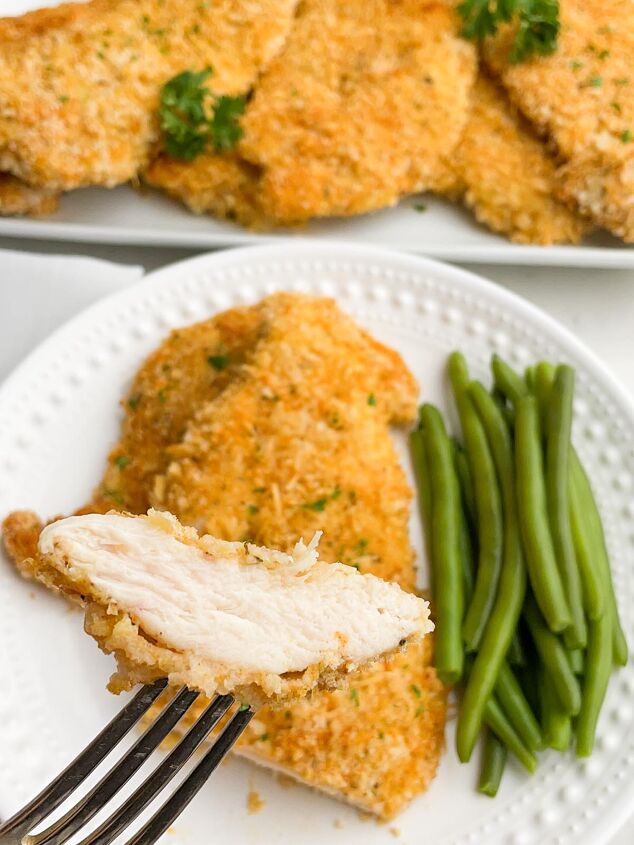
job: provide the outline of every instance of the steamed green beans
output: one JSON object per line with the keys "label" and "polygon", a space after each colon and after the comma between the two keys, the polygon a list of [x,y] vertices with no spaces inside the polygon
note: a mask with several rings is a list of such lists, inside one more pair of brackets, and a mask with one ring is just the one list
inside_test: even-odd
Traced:
{"label": "steamed green beans", "polygon": [[505,530],[502,569],[496,599],[483,636],[481,644],[465,687],[459,712],[456,739],[459,758],[464,761],[470,758],[482,724],[483,718],[519,619],[526,587],[526,575],[520,547],[517,521],[515,485],[512,446],[509,430],[499,408],[482,386],[475,383],[469,389],[486,433],[500,483],[505,510]]}
{"label": "steamed green beans", "polygon": [[612,667],[612,641],[613,633],[611,616],[606,613],[601,619],[590,623],[587,654],[583,684],[581,706],[576,726],[576,752],[578,757],[589,756],[593,749],[597,723],[602,704],[605,696]]}
{"label": "steamed green beans", "polygon": [[495,797],[499,788],[508,756],[508,752],[506,747],[493,732],[489,731],[486,736],[481,771],[478,787],[478,791],[491,797]]}
{"label": "steamed green beans", "polygon": [[449,358],[449,373],[460,420],[473,487],[477,523],[478,547],[478,560],[474,591],[463,622],[463,638],[468,652],[478,648],[495,599],[500,573],[503,539],[502,506],[496,473],[484,430],[467,392],[469,379],[466,361],[460,353],[454,351]]}
{"label": "steamed green beans", "polygon": [[[574,384],[574,371],[569,366],[563,365],[556,369],[554,381],[544,399],[546,422],[545,438],[546,442],[546,485],[548,518],[555,556],[570,611],[571,623],[564,633],[564,641],[569,649],[585,648],[587,632],[583,606],[581,582],[575,554],[570,520],[569,497],[569,472]],[[541,365],[537,368],[538,384]]]}
{"label": "steamed green beans", "polygon": [[613,659],[617,665],[623,666],[627,663],[628,655],[628,646],[620,623],[617,605],[612,580],[611,569],[606,546],[602,523],[591,485],[579,458],[573,449],[571,461],[573,484],[577,485],[580,498],[583,517],[586,520],[592,541],[593,557],[603,585],[606,603],[606,610],[612,619]]}
{"label": "steamed green beans", "polygon": [[440,411],[427,403],[420,410],[420,421],[428,467],[431,490],[431,518],[430,522],[431,554],[436,616],[436,644],[435,659],[438,676],[446,683],[455,683],[462,675],[464,656],[461,633],[464,603],[463,580],[459,543],[460,515],[460,503],[458,483],[455,471],[451,444]]}
{"label": "steamed green beans", "polygon": [[571,617],[558,568],[548,525],[538,410],[534,396],[526,395],[519,399],[516,408],[515,431],[515,462],[517,477],[517,493],[522,539],[532,589],[549,628],[554,632],[561,632],[571,624]]}
{"label": "steamed green beans", "polygon": [[548,627],[540,612],[534,597],[529,594],[524,607],[524,617],[527,623],[532,638],[542,663],[548,673],[549,680],[564,711],[571,715],[575,715],[579,712],[581,704],[581,695],[578,681],[570,665],[566,650],[560,640]]}

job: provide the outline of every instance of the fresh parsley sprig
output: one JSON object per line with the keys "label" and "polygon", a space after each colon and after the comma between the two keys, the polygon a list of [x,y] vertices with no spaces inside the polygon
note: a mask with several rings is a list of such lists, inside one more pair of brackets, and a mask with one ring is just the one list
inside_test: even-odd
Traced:
{"label": "fresh parsley sprig", "polygon": [[247,104],[244,96],[215,96],[204,83],[212,74],[211,68],[198,72],[187,70],[170,79],[161,89],[159,117],[165,151],[173,158],[191,161],[210,147],[217,152],[226,152],[232,149],[244,133],[238,121]]}
{"label": "fresh parsley sprig", "polygon": [[457,8],[464,21],[462,35],[467,38],[480,41],[496,33],[500,24],[516,20],[517,26],[515,37],[509,56],[509,63],[518,63],[533,55],[549,55],[555,51],[560,28],[559,11],[559,0],[465,0]]}

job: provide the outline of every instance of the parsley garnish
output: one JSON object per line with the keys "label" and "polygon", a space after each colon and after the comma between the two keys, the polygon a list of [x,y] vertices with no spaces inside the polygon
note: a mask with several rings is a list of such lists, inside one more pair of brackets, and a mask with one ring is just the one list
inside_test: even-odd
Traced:
{"label": "parsley garnish", "polygon": [[115,463],[119,468],[123,469],[130,463],[130,459],[127,456],[121,455],[115,459]]}
{"label": "parsley garnish", "polygon": [[629,128],[624,130],[620,135],[620,140],[624,143],[628,143],[632,141],[634,137],[631,130]]}
{"label": "parsley garnish", "polygon": [[323,512],[325,508],[328,501],[328,497],[322,497],[310,503],[303,504],[301,508],[312,510],[318,512]]}
{"label": "parsley garnish", "polygon": [[249,704],[244,703],[242,704],[241,704],[239,708],[239,712],[243,712],[249,710]]}
{"label": "parsley garnish", "polygon": [[208,356],[208,362],[210,366],[219,371],[224,370],[229,363],[229,356],[225,354],[218,355],[212,355]]}
{"label": "parsley garnish", "polygon": [[269,734],[267,733],[263,733],[259,738],[260,741],[268,741],[269,739]]}
{"label": "parsley garnish", "polygon": [[367,405],[370,406],[376,406],[377,402],[374,393],[370,393],[367,398]]}
{"label": "parsley garnish", "polygon": [[243,135],[243,131],[237,119],[244,113],[246,102],[245,97],[222,96],[216,99],[211,125],[211,134],[214,148],[216,152],[225,152],[231,150]]}
{"label": "parsley garnish", "polygon": [[559,14],[559,0],[526,0],[520,5],[518,17],[519,23],[513,46],[509,55],[509,63],[519,63],[532,55],[549,55],[555,51],[560,27]]}
{"label": "parsley garnish", "polygon": [[588,86],[596,88],[603,86],[603,81],[602,77],[598,76],[592,76],[588,81]]}
{"label": "parsley garnish", "polygon": [[337,485],[329,496],[324,496],[312,502],[303,504],[301,508],[311,510],[318,512],[323,512],[329,500],[336,500],[341,494],[341,488]]}
{"label": "parsley garnish", "polygon": [[584,63],[580,61],[575,59],[570,61],[570,66],[573,71],[576,71],[580,69],[584,66]]}
{"label": "parsley garnish", "polygon": [[421,691],[419,687],[415,684],[410,684],[410,689],[416,698],[420,698],[421,696]]}
{"label": "parsley garnish", "polygon": [[457,8],[464,21],[462,33],[465,38],[481,41],[496,33],[500,24],[517,20],[517,28],[514,41],[509,56],[509,62],[514,63],[520,62],[532,55],[547,55],[553,53],[556,47],[560,26],[558,0],[464,0]]}
{"label": "parsley garnish", "polygon": [[360,704],[358,691],[355,687],[350,690],[350,696],[351,700],[355,703],[355,706],[359,707],[359,702]]}
{"label": "parsley garnish", "polygon": [[105,488],[103,488],[102,493],[104,497],[112,499],[118,506],[123,506],[124,502],[122,495],[118,491]]}
{"label": "parsley garnish", "polygon": [[251,504],[247,506],[247,512],[252,515],[257,514],[259,511],[259,507],[253,504]]}
{"label": "parsley garnish", "polygon": [[416,710],[415,713],[415,717],[418,717],[422,715],[426,712],[426,707],[424,704],[420,704]]}
{"label": "parsley garnish", "polygon": [[413,206],[414,210],[420,213],[422,213],[426,211],[428,207],[425,203],[415,203]]}
{"label": "parsley garnish", "polygon": [[140,395],[136,395],[138,396],[130,397],[127,401],[128,406],[131,410],[135,410],[138,407],[141,397]]}
{"label": "parsley garnish", "polygon": [[217,152],[225,152],[231,149],[243,135],[238,119],[246,107],[246,99],[242,96],[225,96],[215,97],[204,84],[211,74],[211,68],[197,73],[189,70],[182,72],[167,82],[161,90],[159,114],[160,124],[164,137],[164,149],[173,158],[191,161],[210,146]]}

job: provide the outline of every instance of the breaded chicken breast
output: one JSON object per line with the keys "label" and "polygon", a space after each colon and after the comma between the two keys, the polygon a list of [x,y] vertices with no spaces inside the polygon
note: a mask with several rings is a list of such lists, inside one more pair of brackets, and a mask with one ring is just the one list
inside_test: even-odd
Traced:
{"label": "breaded chicken breast", "polygon": [[451,175],[442,193],[461,200],[473,211],[478,221],[518,243],[547,245],[561,243],[578,243],[591,226],[588,222],[555,197],[557,183],[556,162],[528,123],[511,104],[501,87],[481,73],[473,89],[471,111],[462,139],[449,158],[448,169]]}
{"label": "breaded chicken breast", "polygon": [[57,192],[44,188],[35,188],[9,174],[0,173],[0,215],[15,216],[27,216],[38,217],[50,214],[57,210],[59,196]]}
{"label": "breaded chicken breast", "polygon": [[210,86],[216,94],[241,94],[249,91],[258,73],[283,45],[298,0],[217,0],[212,4],[193,0],[94,0],[87,4],[70,4],[0,21],[0,169],[12,173],[32,185],[61,191],[85,185],[115,185],[134,178],[147,161],[158,134],[157,110],[161,85],[184,69],[213,68]]}
{"label": "breaded chicken breast", "polygon": [[106,653],[114,652],[120,668],[109,684],[114,692],[165,677],[172,686],[184,685],[210,696],[230,693],[254,707],[291,701],[319,688],[337,685],[359,669],[418,640],[433,629],[427,603],[394,585],[341,564],[319,562],[316,536],[308,547],[300,540],[288,554],[252,545],[226,542],[183,527],[171,514],[150,511],[146,517],[114,513],[70,517],[48,525],[40,534],[37,558],[32,561],[35,576],[55,589],[80,599],[86,608],[86,627]]}
{"label": "breaded chicken breast", "polygon": [[[262,324],[259,341],[232,382],[217,397],[196,410],[180,443],[170,448],[171,461],[165,473],[155,478],[151,505],[176,513],[181,520],[203,532],[233,540],[253,539],[260,544],[290,549],[298,536],[308,536],[323,528],[326,511],[329,519],[321,543],[322,554],[330,560],[340,559],[391,580],[400,580],[404,555],[412,559],[406,528],[411,495],[387,429],[389,422],[410,419],[414,414],[418,388],[398,355],[370,338],[330,300],[292,294],[277,294],[261,302]],[[377,521],[383,526],[382,535],[369,544],[368,533]]]}
{"label": "breaded chicken breast", "polygon": [[300,222],[313,217],[359,214],[395,204],[402,195],[433,187],[442,155],[456,145],[467,118],[468,96],[475,74],[474,48],[458,36],[456,17],[451,9],[417,0],[304,0],[286,45],[261,80],[243,120],[245,134],[239,150],[247,160],[263,168],[260,190],[262,206],[267,216],[282,223]]}
{"label": "breaded chicken breast", "polygon": [[303,0],[284,48],[261,77],[241,123],[245,133],[236,156],[201,155],[191,163],[160,161],[151,164],[145,176],[150,185],[163,187],[197,213],[208,212],[257,228],[302,222],[315,217],[359,214],[395,204],[402,195],[434,187],[441,172],[441,155],[454,147],[467,119],[469,89],[476,73],[474,48],[458,36],[455,13],[448,6],[426,0]]}
{"label": "breaded chicken breast", "polygon": [[507,57],[513,35],[513,28],[506,28],[485,46],[486,61],[508,90],[512,100],[538,129],[551,140],[564,163],[560,173],[560,194],[564,199],[572,201],[598,224],[629,241],[634,241],[634,60],[634,4],[617,0],[561,0],[561,29],[556,52],[550,56],[536,58],[517,64],[508,64]]}

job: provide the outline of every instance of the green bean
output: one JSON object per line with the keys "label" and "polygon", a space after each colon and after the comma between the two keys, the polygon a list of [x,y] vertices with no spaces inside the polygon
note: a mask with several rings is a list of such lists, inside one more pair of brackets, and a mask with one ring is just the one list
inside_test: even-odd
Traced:
{"label": "green bean", "polygon": [[[474,542],[469,527],[466,512],[464,490],[460,483],[460,502],[461,504],[459,518],[459,546],[463,583],[465,605],[469,602],[473,594],[475,579]],[[453,442],[454,462],[457,469],[458,463],[458,458],[461,448],[455,441]]]}
{"label": "green bean", "polygon": [[436,618],[436,638],[435,659],[438,676],[446,683],[455,683],[462,675],[464,657],[461,634],[464,603],[464,598],[459,543],[460,502],[458,482],[454,467],[451,443],[447,435],[441,413],[434,407],[428,404],[421,407],[420,418],[428,464],[431,489],[431,550]]}
{"label": "green bean", "polygon": [[486,736],[479,782],[478,787],[478,791],[483,794],[493,797],[497,794],[507,760],[508,752],[506,746],[499,740],[495,734],[489,731]]}
{"label": "green bean", "polygon": [[535,771],[537,761],[534,755],[524,744],[508,720],[495,698],[490,698],[486,704],[484,720],[490,730],[494,732],[497,737],[531,774]]}
{"label": "green bean", "polygon": [[576,754],[580,757],[588,756],[592,753],[599,714],[606,693],[612,666],[612,620],[607,613],[603,618],[590,623],[585,676],[583,686],[581,707],[576,726]]}
{"label": "green bean", "polygon": [[[511,553],[517,554],[519,550],[519,529],[517,525],[517,511],[515,505],[515,487],[512,467],[507,458],[512,459],[512,448],[510,435],[504,419],[502,410],[494,397],[488,394],[480,382],[474,381],[469,386],[469,394],[485,431],[493,457],[500,484],[502,494],[504,525],[504,555],[508,554],[508,546],[515,547]],[[508,654],[509,662],[519,666],[523,665],[526,660],[518,633],[514,630]]]}
{"label": "green bean", "polygon": [[454,452],[456,471],[459,479],[463,503],[468,523],[474,531],[476,527],[476,510],[471,473],[465,451],[461,445],[454,439]]}
{"label": "green bean", "polygon": [[524,396],[528,395],[529,390],[523,379],[505,362],[499,356],[493,355],[491,362],[491,366],[496,390],[502,393],[514,406]]}
{"label": "green bean", "polygon": [[518,666],[524,666],[526,663],[526,658],[522,641],[517,630],[516,630],[513,635],[507,656],[508,661],[511,665]]}
{"label": "green bean", "polygon": [[585,658],[585,654],[583,650],[579,649],[573,649],[568,651],[568,658],[571,669],[575,675],[579,676],[584,674]]}
{"label": "green bean", "polygon": [[560,640],[547,626],[532,595],[528,595],[524,607],[524,616],[541,661],[548,675],[548,679],[552,686],[563,709],[570,715],[576,715],[579,711],[581,703],[581,696],[579,684],[570,666],[566,650]]}
{"label": "green bean", "polygon": [[465,444],[467,458],[472,477],[477,519],[478,557],[474,592],[463,623],[463,639],[468,651],[474,651],[478,648],[496,596],[500,572],[503,542],[502,508],[497,478],[487,439],[483,427],[467,392],[469,380],[466,362],[461,353],[455,352],[450,355],[448,365],[450,378],[459,415]]}
{"label": "green bean", "polygon": [[606,606],[612,620],[613,640],[613,660],[617,665],[622,666],[626,665],[628,658],[628,646],[620,623],[617,605],[613,586],[610,563],[607,551],[602,523],[600,515],[589,479],[577,454],[573,449],[571,464],[572,468],[573,482],[577,487],[581,503],[581,512],[587,523],[591,537],[595,563],[603,584]]}
{"label": "green bean", "polygon": [[491,696],[518,622],[526,590],[526,573],[522,558],[517,519],[512,445],[509,430],[500,410],[481,384],[471,383],[469,391],[482,422],[493,457],[502,492],[505,528],[502,566],[497,596],[470,674],[465,687],[459,712],[456,736],[456,744],[459,757],[464,763],[470,759],[481,727],[487,704]]}
{"label": "green bean", "polygon": [[602,579],[594,558],[595,554],[591,532],[587,519],[579,485],[574,482],[572,469],[570,470],[569,485],[570,520],[577,564],[581,578],[584,606],[588,619],[595,621],[603,615],[608,604]]}
{"label": "green bean", "polygon": [[506,661],[502,665],[495,687],[495,695],[506,716],[527,748],[532,751],[539,750],[542,746],[542,737],[538,722],[525,696],[517,679]]}
{"label": "green bean", "polygon": [[[567,648],[586,648],[587,634],[583,605],[581,581],[575,555],[570,519],[568,490],[574,384],[574,370],[565,364],[556,368],[554,384],[549,389],[550,395],[545,403],[547,423],[546,432],[546,487],[548,516],[555,557],[571,615],[571,624],[563,634]],[[537,369],[537,385],[539,385],[540,373],[547,365],[540,364]]]}
{"label": "green bean", "polygon": [[536,370],[536,366],[530,366],[525,369],[524,379],[527,387],[530,392],[534,392]]}
{"label": "green bean", "polygon": [[409,432],[410,452],[418,493],[418,500],[424,539],[428,559],[431,564],[431,489],[425,444],[421,430],[417,428]]}
{"label": "green bean", "polygon": [[538,658],[536,653],[530,655],[526,666],[520,669],[520,680],[522,689],[527,700],[533,712],[541,722],[541,702],[539,692],[538,665]]}
{"label": "green bean", "polygon": [[570,715],[564,711],[551,685],[543,666],[540,666],[539,679],[539,689],[541,701],[541,722],[543,735],[546,746],[559,751],[566,751],[570,746],[572,734],[572,723]]}
{"label": "green bean", "polygon": [[546,501],[538,411],[535,397],[525,396],[518,401],[516,408],[515,433],[515,449],[518,507],[523,545],[531,585],[540,608],[551,630],[558,633],[570,625],[571,618],[553,548],[546,512]]}
{"label": "green bean", "polygon": [[547,430],[547,423],[551,394],[555,379],[555,367],[549,363],[541,361],[535,368],[535,374],[534,383],[532,391],[536,397],[540,411],[540,418],[542,429],[542,433],[545,437]]}

